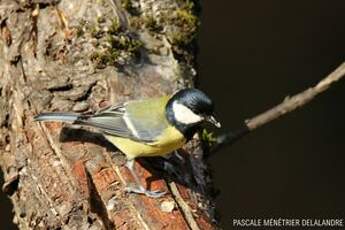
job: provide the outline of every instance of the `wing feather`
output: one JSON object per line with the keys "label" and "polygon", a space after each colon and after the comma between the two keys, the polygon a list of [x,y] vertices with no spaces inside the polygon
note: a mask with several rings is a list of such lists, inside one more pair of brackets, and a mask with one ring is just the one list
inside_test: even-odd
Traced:
{"label": "wing feather", "polygon": [[169,98],[163,97],[161,98],[151,99],[141,100],[133,101],[123,104],[114,106],[104,109],[82,121],[82,123],[98,128],[107,134],[127,138],[138,141],[145,142],[154,142],[157,138],[165,129],[168,125],[165,115],[165,104]]}

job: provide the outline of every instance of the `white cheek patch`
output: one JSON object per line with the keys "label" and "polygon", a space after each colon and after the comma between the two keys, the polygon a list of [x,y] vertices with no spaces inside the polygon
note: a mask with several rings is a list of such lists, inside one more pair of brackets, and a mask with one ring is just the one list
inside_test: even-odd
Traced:
{"label": "white cheek patch", "polygon": [[197,123],[203,120],[204,118],[196,114],[191,110],[187,107],[183,105],[176,102],[174,102],[173,105],[173,110],[175,118],[178,122],[185,124],[190,124]]}

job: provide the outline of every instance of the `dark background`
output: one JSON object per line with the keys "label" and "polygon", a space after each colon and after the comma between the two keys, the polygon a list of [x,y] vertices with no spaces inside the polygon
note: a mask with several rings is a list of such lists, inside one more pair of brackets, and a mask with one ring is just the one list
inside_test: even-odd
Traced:
{"label": "dark background", "polygon": [[[345,1],[308,0],[298,1],[278,1],[274,0],[252,1],[216,0],[218,1],[203,1],[202,22],[199,43],[200,47],[198,60],[200,79],[200,85],[215,101],[219,119],[224,126],[218,133],[238,128],[246,118],[252,117],[281,102],[285,96],[295,94],[315,84],[345,60]],[[345,124],[345,78],[306,106],[253,132],[233,145],[226,148],[212,156],[210,160],[216,187],[220,190],[217,205],[224,229],[229,229],[232,225],[232,218],[328,218],[345,218],[345,212],[345,150],[344,134]]]}
{"label": "dark background", "polygon": [[[344,20],[345,0],[317,0],[287,1],[265,0],[260,1],[228,0],[202,1],[203,7],[202,25],[200,33],[200,52],[198,57],[200,78],[200,87],[210,94],[216,103],[218,116],[224,126],[219,132],[235,129],[247,118],[252,117],[281,102],[285,96],[295,94],[315,84],[345,60],[345,25]],[[273,217],[312,218],[345,218],[345,187],[344,183],[345,167],[345,144],[344,139],[345,120],[345,80],[343,80],[303,108],[250,134],[230,147],[225,148],[210,158],[215,183],[220,192],[217,205],[225,229],[232,227],[232,218],[269,218]],[[0,217],[1,226],[5,229],[13,229],[10,207],[9,200],[1,193],[0,200],[2,209]]]}

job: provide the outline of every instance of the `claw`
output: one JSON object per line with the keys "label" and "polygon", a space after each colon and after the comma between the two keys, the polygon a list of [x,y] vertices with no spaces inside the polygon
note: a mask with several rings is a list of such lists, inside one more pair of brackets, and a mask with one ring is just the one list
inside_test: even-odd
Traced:
{"label": "claw", "polygon": [[158,191],[160,190],[152,191],[146,190],[145,193],[146,196],[153,198],[157,198],[161,197],[167,193],[167,191]]}
{"label": "claw", "polygon": [[130,186],[128,186],[124,188],[124,191],[128,193],[131,193],[144,194],[144,191],[142,189]]}
{"label": "claw", "polygon": [[158,190],[152,191],[147,190],[142,187],[136,187],[128,186],[125,188],[125,192],[132,193],[143,194],[149,197],[154,198],[158,198],[166,194],[166,191],[161,192],[161,191]]}
{"label": "claw", "polygon": [[126,164],[127,169],[128,168],[132,175],[138,187],[135,187],[127,186],[125,189],[126,192],[130,192],[134,193],[143,194],[149,197],[153,198],[157,198],[162,196],[167,192],[154,191],[150,191],[146,189],[141,185],[140,186],[140,181],[137,175],[134,170],[134,160],[128,160]]}

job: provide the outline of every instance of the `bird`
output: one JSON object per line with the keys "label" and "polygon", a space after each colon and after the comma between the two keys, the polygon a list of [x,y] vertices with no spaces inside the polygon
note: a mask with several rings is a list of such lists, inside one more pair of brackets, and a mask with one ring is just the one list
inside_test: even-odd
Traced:
{"label": "bird", "polygon": [[156,97],[132,100],[120,104],[109,106],[98,111],[93,114],[62,112],[53,112],[37,114],[34,118],[35,121],[45,122],[50,121],[66,122],[74,124],[89,126],[98,129],[110,143],[114,145],[126,156],[127,160],[125,165],[130,172],[136,183],[135,187],[126,186],[126,191],[136,193],[143,194],[149,197],[158,198],[165,194],[165,192],[148,190],[141,185],[139,178],[134,169],[135,158],[144,157],[165,156],[180,148],[193,137],[203,123],[208,122],[219,128],[222,126],[215,118],[214,113],[214,103],[205,93],[198,89],[194,88],[186,88],[180,90],[173,94]]}

